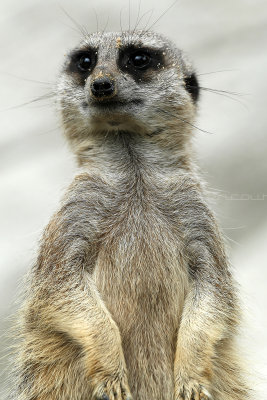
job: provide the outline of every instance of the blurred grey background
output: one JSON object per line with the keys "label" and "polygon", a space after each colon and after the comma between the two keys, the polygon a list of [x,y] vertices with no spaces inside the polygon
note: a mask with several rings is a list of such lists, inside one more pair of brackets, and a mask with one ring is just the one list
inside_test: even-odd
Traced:
{"label": "blurred grey background", "polygon": [[[245,320],[242,337],[243,348],[248,357],[253,386],[258,393],[257,400],[266,400],[267,352],[267,297],[266,292],[267,270],[267,166],[266,157],[267,133],[267,0],[180,0],[152,27],[157,31],[166,35],[187,52],[194,61],[202,87],[233,92],[239,95],[222,92],[218,94],[202,89],[197,126],[211,134],[195,130],[195,147],[204,176],[212,193],[211,199],[228,241],[230,255],[236,278],[239,283],[245,312]],[[97,29],[120,30],[120,14],[123,29],[134,26],[138,16],[144,15],[140,23],[142,28],[155,22],[172,3],[148,0],[114,1],[105,0],[83,1],[57,0],[1,0],[0,7],[1,32],[0,37],[1,58],[0,71],[1,90],[0,99],[0,182],[1,188],[0,229],[1,233],[0,282],[0,316],[1,320],[0,365],[2,372],[2,382],[9,367],[5,355],[10,341],[8,332],[11,322],[11,316],[17,308],[17,298],[22,277],[34,260],[38,240],[45,225],[56,208],[64,189],[71,180],[75,169],[75,164],[61,133],[53,99],[45,96],[53,91],[53,87],[66,51],[78,42],[80,35],[77,28],[66,13],[91,32]],[[40,96],[44,96],[43,100],[20,106]]]}

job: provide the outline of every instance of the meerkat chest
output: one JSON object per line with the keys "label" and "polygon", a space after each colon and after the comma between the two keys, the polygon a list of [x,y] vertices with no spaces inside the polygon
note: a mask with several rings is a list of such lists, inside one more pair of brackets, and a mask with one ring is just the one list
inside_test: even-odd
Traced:
{"label": "meerkat chest", "polygon": [[118,213],[116,219],[109,220],[110,229],[103,240],[99,252],[93,275],[99,291],[113,317],[120,326],[129,329],[133,320],[142,320],[144,324],[159,318],[170,324],[170,320],[177,321],[177,317],[180,313],[188,283],[185,263],[182,257],[181,244],[166,222],[159,213],[149,207],[144,207],[144,204],[135,204],[123,215]]}

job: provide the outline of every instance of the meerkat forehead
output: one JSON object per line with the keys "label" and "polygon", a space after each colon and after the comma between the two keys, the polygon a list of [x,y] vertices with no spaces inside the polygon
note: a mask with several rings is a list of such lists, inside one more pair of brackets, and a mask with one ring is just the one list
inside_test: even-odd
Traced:
{"label": "meerkat forehead", "polygon": [[135,31],[131,32],[127,31],[120,32],[116,32],[94,33],[88,36],[82,43],[90,44],[101,48],[105,48],[108,46],[111,48],[120,48],[124,46],[133,45],[137,47],[147,47],[164,50],[172,47],[174,50],[175,46],[168,40],[161,35],[153,32],[145,31]]}

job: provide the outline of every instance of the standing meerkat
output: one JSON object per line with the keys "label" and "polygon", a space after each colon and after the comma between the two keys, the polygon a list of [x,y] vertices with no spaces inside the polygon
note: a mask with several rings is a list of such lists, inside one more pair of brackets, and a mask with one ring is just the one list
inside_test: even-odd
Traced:
{"label": "standing meerkat", "polygon": [[15,398],[19,400],[210,400],[249,400],[249,392],[242,373],[235,342],[240,317],[235,285],[231,275],[222,237],[213,214],[207,204],[203,187],[193,160],[191,142],[199,91],[196,75],[191,65],[180,50],[162,36],[148,31],[139,32],[99,33],[88,35],[67,57],[57,85],[58,99],[65,133],[81,169],[67,191],[59,210],[52,218],[43,235],[37,260],[30,274],[26,298],[22,311],[20,352],[17,362]]}

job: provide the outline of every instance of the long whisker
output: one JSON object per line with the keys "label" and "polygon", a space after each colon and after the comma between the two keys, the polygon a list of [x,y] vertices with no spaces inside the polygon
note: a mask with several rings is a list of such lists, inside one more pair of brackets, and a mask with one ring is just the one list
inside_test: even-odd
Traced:
{"label": "long whisker", "polygon": [[75,32],[79,35],[80,38],[81,35],[81,31],[78,29],[77,29],[74,27],[64,22],[60,21],[60,23],[70,29]]}
{"label": "long whisker", "polygon": [[101,34],[103,35],[105,32],[107,28],[109,21],[109,15],[106,22],[106,23],[103,30],[102,30]]}
{"label": "long whisker", "polygon": [[181,0],[175,0],[155,21],[149,26],[148,31],[150,31],[156,24],[156,23],[160,21],[163,17],[176,3],[180,1]]}
{"label": "long whisker", "polygon": [[136,30],[138,26],[146,15],[149,14],[150,14],[147,22],[145,26],[142,30],[143,31],[147,30],[146,29],[147,24],[148,25],[151,18],[153,14],[153,11],[155,10],[151,9],[147,11],[140,17],[140,18],[137,24],[136,28]]}
{"label": "long whisker", "polygon": [[99,32],[99,22],[97,13],[95,9],[93,8],[94,13],[96,18],[96,23],[97,27],[95,28],[97,28],[97,32]]}
{"label": "long whisker", "polygon": [[130,16],[131,10],[131,5],[130,0],[128,0],[128,5],[129,9],[128,16],[128,23],[129,25],[128,30],[130,33],[131,27],[131,14]]}
{"label": "long whisker", "polygon": [[134,34],[137,28],[140,14],[141,2],[141,0],[139,0],[138,9],[138,11],[135,25],[133,31]]}
{"label": "long whisker", "polygon": [[23,77],[7,72],[1,72],[1,74],[7,75],[13,78],[29,82],[36,83],[49,86],[53,85],[53,83],[51,82],[40,81],[27,78]]}
{"label": "long whisker", "polygon": [[227,94],[227,91],[221,91],[214,89],[202,87],[200,87],[201,90],[209,92],[215,94],[217,94],[224,97],[236,102],[240,104],[247,109],[248,109],[246,104],[242,101],[241,100],[236,98],[237,97],[231,97],[234,96],[242,96],[242,94],[234,93],[233,92],[231,96],[231,92],[230,93],[229,91],[230,95]]}
{"label": "long whisker", "polygon": [[151,19],[154,12],[154,10],[153,9],[149,10],[151,11],[145,26],[143,29],[143,31],[150,30],[148,29],[147,28],[147,27]]}
{"label": "long whisker", "polygon": [[226,69],[224,70],[220,70],[214,71],[203,73],[199,73],[196,75],[201,76],[215,74],[219,73],[228,72],[234,72],[238,70],[234,69]]}
{"label": "long whisker", "polygon": [[60,128],[59,124],[58,126],[52,128],[48,130],[44,131],[40,133],[35,133],[35,136],[41,136],[46,135],[50,133],[54,132],[60,129]]}
{"label": "long whisker", "polygon": [[217,92],[215,93],[226,94],[236,96],[244,96],[247,94],[243,93],[236,92],[224,90],[219,89],[211,88],[200,86],[199,88],[203,90],[207,90]]}
{"label": "long whisker", "polygon": [[59,5],[60,8],[63,12],[76,27],[81,35],[85,37],[88,36],[88,33],[85,27],[81,25],[70,15],[69,14],[63,7],[64,6]]}
{"label": "long whisker", "polygon": [[[244,96],[247,94],[242,93],[234,92],[223,90],[216,89],[199,86],[198,88],[201,90],[205,91],[222,96],[228,98],[233,101],[237,102],[243,106],[247,108],[246,104],[239,99],[235,98],[238,97]],[[192,85],[188,85],[189,88],[196,89],[197,87]]]}
{"label": "long whisker", "polygon": [[211,132],[210,132],[206,130],[202,129],[186,120],[182,118],[181,118],[175,114],[172,113],[168,111],[164,110],[160,108],[157,108],[157,111],[161,112],[179,120],[184,123],[185,123],[194,128],[202,132],[202,133],[213,134],[215,133]]}
{"label": "long whisker", "polygon": [[120,25],[121,33],[123,31],[122,24],[122,16],[123,6],[120,10]]}
{"label": "long whisker", "polygon": [[52,92],[45,94],[36,98],[32,100],[15,106],[9,107],[0,111],[0,112],[4,112],[20,108],[24,106],[25,106],[36,103],[40,101],[48,99],[52,99],[52,98],[56,97],[56,93]]}

